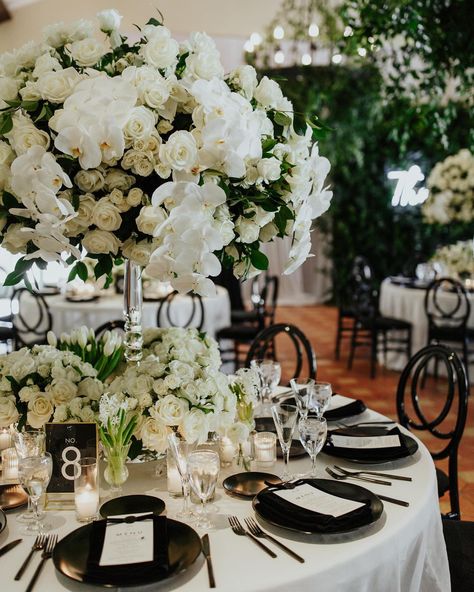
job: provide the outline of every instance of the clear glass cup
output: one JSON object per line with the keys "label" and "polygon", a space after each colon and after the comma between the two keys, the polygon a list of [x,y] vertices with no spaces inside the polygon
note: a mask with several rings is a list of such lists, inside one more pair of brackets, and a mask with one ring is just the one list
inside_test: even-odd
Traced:
{"label": "clear glass cup", "polygon": [[323,446],[327,436],[327,423],[325,418],[313,417],[310,417],[300,420],[298,424],[299,436],[301,442],[306,451],[309,455],[311,459],[311,472],[304,476],[311,478],[316,478],[316,471],[315,467],[317,454],[319,453]]}
{"label": "clear glass cup", "polygon": [[281,367],[279,363],[270,359],[256,359],[251,361],[251,368],[257,371],[261,383],[260,394],[261,411],[264,415],[272,399],[272,395],[281,378]]}
{"label": "clear glass cup", "polygon": [[80,522],[92,522],[96,517],[98,512],[99,504],[98,469],[96,457],[83,457],[76,463],[77,469],[75,473],[74,484],[74,494],[76,514],[76,519]]}
{"label": "clear glass cup", "polygon": [[46,532],[50,529],[50,525],[43,523],[38,510],[38,504],[41,497],[45,492],[50,480],[52,472],[52,458],[50,453],[45,453],[38,456],[31,456],[19,459],[19,482],[28,494],[31,501],[34,517],[33,521],[29,522],[22,530],[22,534],[34,534]]}
{"label": "clear glass cup", "polygon": [[175,462],[178,473],[181,480],[183,495],[183,501],[182,508],[176,515],[177,518],[187,521],[191,521],[196,519],[196,514],[190,509],[190,479],[188,463],[188,457],[190,454],[193,446],[173,433],[168,436],[169,450]]}
{"label": "clear glass cup", "polygon": [[315,380],[311,378],[304,379],[291,379],[290,384],[301,418],[306,418],[309,411],[309,404],[314,391]]}
{"label": "clear glass cup", "polygon": [[314,413],[315,413],[317,417],[322,418],[329,406],[332,395],[332,388],[330,383],[317,381],[314,384],[313,391],[310,397],[309,402],[309,410]]}
{"label": "clear glass cup", "polygon": [[258,432],[253,435],[254,458],[258,466],[262,468],[270,468],[276,463],[276,435],[271,432]]}
{"label": "clear glass cup", "polygon": [[[45,433],[42,429],[26,428],[19,431],[14,431],[12,436],[14,445],[19,459],[31,456],[40,456],[45,450]],[[35,516],[31,506],[31,501],[29,497],[27,510],[18,515],[17,520],[22,523],[27,523],[33,520]],[[42,519],[44,516],[44,512],[37,511]]]}
{"label": "clear glass cup", "polygon": [[294,405],[283,403],[271,406],[271,412],[276,428],[279,441],[283,452],[284,464],[284,470],[281,479],[284,481],[289,480],[291,477],[289,470],[289,454],[298,417],[298,408]]}
{"label": "clear glass cup", "polygon": [[209,450],[195,450],[188,455],[187,460],[187,464],[190,480],[190,484],[194,492],[198,497],[201,503],[201,511],[198,518],[197,526],[206,529],[212,528],[213,525],[207,514],[206,503],[213,494],[216,486],[220,467],[220,460],[217,452]]}

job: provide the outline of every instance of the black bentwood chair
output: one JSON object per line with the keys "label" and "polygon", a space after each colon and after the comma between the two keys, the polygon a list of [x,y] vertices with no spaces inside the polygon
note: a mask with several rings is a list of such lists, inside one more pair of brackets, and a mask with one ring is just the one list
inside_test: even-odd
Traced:
{"label": "black bentwood chair", "polygon": [[251,360],[269,358],[278,361],[276,354],[275,340],[278,336],[287,335],[295,351],[295,367],[289,378],[296,378],[300,377],[304,368],[304,363],[306,360],[306,365],[305,376],[316,379],[317,366],[315,353],[309,341],[303,332],[299,328],[294,325],[283,323],[279,323],[262,330],[256,337],[249,348],[244,366],[250,367]]}
{"label": "black bentwood chair", "polygon": [[443,529],[446,545],[448,557],[452,592],[472,592],[474,577],[474,522],[467,521],[443,519]]}
{"label": "black bentwood chair", "polygon": [[19,288],[13,293],[12,300],[12,306],[13,316],[12,320],[15,337],[15,348],[20,349],[21,347],[47,343],[47,333],[52,329],[52,317],[48,306],[44,297],[25,288]]}
{"label": "black bentwood chair", "polygon": [[[430,454],[434,460],[448,459],[448,475],[436,468],[439,498],[449,490],[451,510],[445,517],[455,519],[460,519],[460,510],[458,484],[458,450],[466,422],[468,397],[468,382],[465,369],[458,356],[453,350],[443,345],[436,344],[424,347],[411,358],[401,375],[397,391],[397,411],[399,423],[407,429],[427,432],[439,442],[439,446],[434,449],[435,445],[429,446]],[[428,398],[428,388],[425,383],[425,375],[428,365],[433,362],[442,363],[447,373],[446,396],[439,399],[440,385],[429,388],[429,392],[434,394]],[[439,402],[440,410],[435,406]]]}
{"label": "black bentwood chair", "polygon": [[184,323],[179,324],[173,316],[173,303],[179,295],[178,291],[173,291],[161,300],[157,312],[157,327],[180,327],[184,328],[193,327],[201,331],[204,325],[205,317],[204,305],[200,295],[193,293],[188,294],[185,296],[191,300],[191,308],[190,313],[187,319]]}
{"label": "black bentwood chair", "polygon": [[99,326],[95,331],[95,336],[97,340],[101,338],[107,331],[118,333],[122,335],[125,331],[125,320],[115,320],[113,321],[109,321]]}

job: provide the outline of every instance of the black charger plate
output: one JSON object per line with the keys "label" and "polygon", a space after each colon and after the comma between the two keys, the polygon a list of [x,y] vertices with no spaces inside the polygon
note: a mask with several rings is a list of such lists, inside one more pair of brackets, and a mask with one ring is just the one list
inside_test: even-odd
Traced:
{"label": "black charger plate", "polygon": [[0,534],[6,527],[7,523],[7,519],[5,514],[3,510],[1,508],[0,510]]}
{"label": "black charger plate", "polygon": [[111,573],[108,567],[106,575],[101,576],[100,568],[96,567],[93,575],[87,572],[87,564],[90,548],[90,541],[93,525],[88,524],[70,533],[59,542],[54,549],[53,558],[54,565],[58,571],[71,580],[108,588],[118,588],[144,585],[168,579],[188,569],[196,560],[201,552],[201,542],[197,533],[189,526],[180,522],[168,519],[167,529],[168,535],[169,570],[166,575],[158,569],[154,570],[146,570],[146,575],[140,576],[140,570],[136,569],[139,564],[134,564],[133,569],[126,565],[116,566],[116,570]]}
{"label": "black charger plate", "polygon": [[115,498],[108,501],[103,504],[100,509],[100,514],[104,519],[110,516],[127,514],[152,513],[159,516],[165,509],[165,504],[163,500],[157,497],[146,495],[129,495]]}
{"label": "black charger plate", "polygon": [[248,499],[254,498],[259,492],[268,487],[265,481],[275,484],[281,483],[281,478],[273,474],[262,472],[243,472],[227,477],[223,482],[223,488],[229,493],[236,496]]}
{"label": "black charger plate", "polygon": [[10,484],[6,485],[0,485],[0,507],[4,510],[9,510],[19,508],[26,505],[28,502],[28,497],[26,493],[20,485],[16,484]]}

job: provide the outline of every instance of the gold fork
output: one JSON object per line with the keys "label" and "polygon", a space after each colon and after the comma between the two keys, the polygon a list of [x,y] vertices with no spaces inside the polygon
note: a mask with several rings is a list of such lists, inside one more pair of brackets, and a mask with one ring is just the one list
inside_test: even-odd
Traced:
{"label": "gold fork", "polygon": [[31,560],[34,553],[39,550],[43,549],[47,539],[46,535],[38,535],[35,540],[31,549],[28,555],[21,566],[14,578],[16,581],[20,580],[28,565]]}

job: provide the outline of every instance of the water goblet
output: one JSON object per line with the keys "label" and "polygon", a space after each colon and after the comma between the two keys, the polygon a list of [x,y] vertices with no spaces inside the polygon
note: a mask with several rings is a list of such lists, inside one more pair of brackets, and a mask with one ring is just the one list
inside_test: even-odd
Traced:
{"label": "water goblet", "polygon": [[262,412],[264,415],[265,409],[271,401],[271,397],[276,387],[279,383],[281,376],[281,367],[279,363],[270,359],[256,359],[251,361],[251,368],[257,371],[261,384],[260,395],[262,407]]}
{"label": "water goblet", "polygon": [[214,451],[205,449],[192,451],[187,458],[187,463],[189,474],[191,487],[201,502],[201,511],[198,518],[197,526],[201,528],[208,529],[213,526],[207,514],[207,510],[206,503],[214,492],[219,474],[220,464],[219,455]]}
{"label": "water goblet", "polygon": [[291,379],[290,382],[296,404],[299,410],[300,418],[304,419],[308,416],[310,400],[314,391],[315,380],[311,378],[305,379]]}
{"label": "water goblet", "polygon": [[50,529],[50,526],[42,522],[38,509],[38,503],[40,498],[45,491],[49,483],[52,472],[52,458],[50,453],[46,453],[36,456],[30,456],[19,459],[19,482],[28,494],[31,501],[34,517],[33,521],[27,524],[22,531],[25,534],[29,534],[42,533]]}
{"label": "water goblet", "polygon": [[310,417],[300,420],[298,425],[300,441],[311,459],[311,472],[305,477],[316,478],[316,473],[315,466],[317,454],[319,453],[323,446],[327,436],[327,423],[325,418],[313,417]]}
{"label": "water goblet", "polygon": [[289,471],[289,454],[294,433],[298,417],[298,408],[294,405],[283,403],[271,406],[271,412],[276,428],[281,448],[282,448],[284,461],[284,470],[281,478],[283,481],[288,480],[291,478]]}
{"label": "water goblet", "polygon": [[[27,428],[13,433],[13,442],[19,459],[31,456],[39,456],[44,452],[45,446],[45,433],[42,429]],[[22,523],[27,523],[31,521],[36,517],[31,507],[31,501],[28,496],[28,505],[27,510],[21,513],[17,518],[18,521]],[[40,518],[44,517],[44,513],[39,511]]]}
{"label": "water goblet", "polygon": [[191,451],[192,445],[181,439],[174,433],[168,436],[169,449],[175,462],[181,480],[183,493],[183,502],[181,510],[175,515],[179,519],[190,521],[194,520],[196,517],[195,513],[190,508],[189,500],[190,498],[190,481],[189,468],[187,458]]}
{"label": "water goblet", "polygon": [[309,401],[309,410],[315,413],[317,417],[322,418],[324,414],[328,408],[331,400],[332,392],[332,388],[330,383],[317,381],[314,384],[313,391],[311,394]]}

